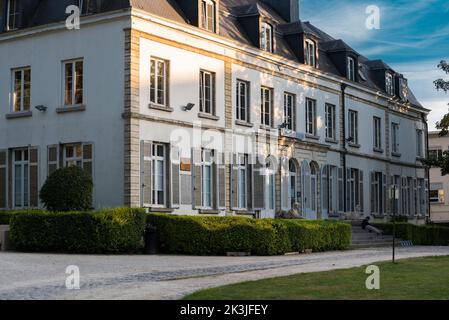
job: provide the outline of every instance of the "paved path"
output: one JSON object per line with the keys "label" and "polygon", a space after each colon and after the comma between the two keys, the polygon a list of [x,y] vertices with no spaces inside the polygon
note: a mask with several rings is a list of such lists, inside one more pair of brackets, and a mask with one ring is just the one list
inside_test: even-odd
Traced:
{"label": "paved path", "polygon": [[[354,267],[391,259],[391,249],[386,248],[312,254],[308,255],[271,257],[204,257],[170,256],[109,256],[0,253],[0,299],[169,299],[177,299],[201,289],[245,281],[309,272],[313,272]],[[398,259],[429,256],[449,255],[449,247],[414,247],[398,249]],[[79,267],[81,275],[81,290],[66,290],[65,285],[66,276],[65,271],[68,265],[75,265]]]}

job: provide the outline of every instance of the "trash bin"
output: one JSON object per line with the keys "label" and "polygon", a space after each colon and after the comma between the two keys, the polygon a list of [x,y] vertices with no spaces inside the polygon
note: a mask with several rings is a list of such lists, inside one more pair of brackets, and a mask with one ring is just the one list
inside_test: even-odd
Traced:
{"label": "trash bin", "polygon": [[145,253],[148,254],[152,255],[157,254],[158,246],[157,228],[149,224],[148,224],[145,231]]}

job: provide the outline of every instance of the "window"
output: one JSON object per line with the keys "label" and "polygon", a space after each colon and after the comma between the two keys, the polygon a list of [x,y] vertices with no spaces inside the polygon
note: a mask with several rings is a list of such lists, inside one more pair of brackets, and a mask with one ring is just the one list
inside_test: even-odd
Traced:
{"label": "window", "polygon": [[18,0],[8,0],[7,5],[6,27],[6,30],[13,30],[17,28],[18,28],[18,18],[20,15],[18,4]]}
{"label": "window", "polygon": [[160,59],[155,58],[151,58],[150,63],[150,70],[151,68],[150,77],[150,103],[161,106],[167,106],[167,102],[168,84],[167,82],[168,78],[168,62]]}
{"label": "window", "polygon": [[429,159],[434,160],[438,160],[442,158],[443,157],[443,153],[442,149],[435,149],[433,150],[429,150]]}
{"label": "window", "polygon": [[13,183],[14,197],[14,208],[23,208],[29,206],[29,180],[28,176],[29,172],[29,159],[28,148],[23,150],[15,150],[13,154],[13,175],[14,179]]}
{"label": "window", "polygon": [[349,110],[349,135],[348,139],[351,144],[356,145],[358,144],[358,113],[357,111]]}
{"label": "window", "polygon": [[262,87],[261,90],[261,124],[266,126],[270,126],[271,128],[272,122],[272,99],[273,93],[272,89],[264,87]]}
{"label": "window", "polygon": [[66,167],[77,166],[84,169],[92,175],[92,144],[75,143],[71,144],[66,144],[62,146],[63,162],[63,166]]}
{"label": "window", "polygon": [[215,114],[215,74],[210,72],[204,71],[200,71],[200,112],[203,113],[213,115]]}
{"label": "window", "polygon": [[64,62],[64,106],[72,106],[79,105],[83,104],[83,60],[77,60],[75,61],[70,61]]}
{"label": "window", "polygon": [[201,26],[202,28],[212,32],[216,32],[216,6],[215,1],[209,0],[202,0],[202,24]]}
{"label": "window", "polygon": [[382,149],[381,132],[381,118],[377,117],[374,117],[373,119],[374,131],[374,148],[378,150],[380,150]]}
{"label": "window", "polygon": [[245,122],[250,122],[249,113],[249,90],[250,86],[248,82],[240,80],[237,80],[236,89],[236,119]]}
{"label": "window", "polygon": [[166,205],[166,185],[165,187],[166,181],[166,146],[163,144],[153,143],[152,146],[152,197],[153,205],[162,206]]}
{"label": "window", "polygon": [[430,202],[436,204],[434,203],[440,204],[444,204],[445,202],[445,195],[444,188],[442,183],[432,183],[430,187],[429,196]]}
{"label": "window", "polygon": [[202,189],[202,208],[212,208],[212,188],[213,174],[212,169],[213,151],[211,150],[203,149],[202,154],[202,186],[201,191]]}
{"label": "window", "polygon": [[338,184],[337,175],[338,171],[337,167],[329,165],[325,165],[322,170],[321,179],[322,201],[322,207],[323,211],[327,211],[328,214],[333,214],[337,213],[337,201],[338,195],[337,190]]}
{"label": "window", "polygon": [[347,208],[349,212],[363,212],[363,171],[356,169],[347,169]]}
{"label": "window", "polygon": [[392,95],[394,95],[394,88],[393,75],[389,72],[387,72],[385,76],[386,90],[387,94]]}
{"label": "window", "polygon": [[237,162],[238,184],[238,208],[242,209],[247,208],[247,180],[248,174],[247,170],[248,162],[247,155],[239,154],[237,157]]}
{"label": "window", "polygon": [[325,116],[326,134],[326,138],[332,140],[336,140],[336,105],[326,104],[325,107],[325,111],[326,115]]}
{"label": "window", "polygon": [[315,136],[317,135],[317,131],[316,106],[316,101],[311,99],[306,98],[306,132],[308,135]]}
{"label": "window", "polygon": [[31,84],[31,68],[22,68],[20,69],[16,69],[12,71],[12,106],[12,112],[19,112],[30,111]]}
{"label": "window", "polygon": [[273,52],[273,27],[269,24],[265,22],[263,22],[261,26],[260,43],[260,48],[265,51],[272,52]]}
{"label": "window", "polygon": [[297,130],[296,129],[295,122],[296,97],[294,94],[284,93],[284,122],[286,126],[286,129],[293,131]]}
{"label": "window", "polygon": [[423,151],[423,131],[421,130],[416,130],[416,143],[417,153],[417,157],[421,158],[424,156]]}
{"label": "window", "polygon": [[306,40],[305,43],[305,62],[306,64],[311,66],[314,67],[316,66],[316,45],[314,41],[310,40]]}
{"label": "window", "polygon": [[395,154],[399,154],[399,124],[395,123],[392,123],[392,152]]}
{"label": "window", "polygon": [[355,62],[354,58],[350,57],[348,57],[347,62],[347,78],[352,81],[354,81],[356,80],[355,69]]}
{"label": "window", "polygon": [[385,213],[386,205],[386,175],[380,172],[372,172],[371,175],[371,212],[377,214],[381,215],[381,214]]}
{"label": "window", "polygon": [[295,163],[292,159],[289,162],[289,194],[288,192],[289,202],[290,208],[294,208],[295,204],[298,203],[298,181],[299,174]]}

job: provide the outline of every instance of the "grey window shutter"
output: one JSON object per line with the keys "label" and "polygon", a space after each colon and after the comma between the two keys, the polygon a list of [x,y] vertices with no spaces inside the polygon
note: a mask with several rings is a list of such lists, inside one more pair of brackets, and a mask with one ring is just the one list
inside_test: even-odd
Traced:
{"label": "grey window shutter", "polygon": [[346,180],[345,182],[347,187],[346,188],[346,211],[348,212],[352,212],[351,199],[351,198],[355,196],[355,193],[352,192],[351,187],[350,181],[351,175],[351,169],[347,168],[346,171]]}
{"label": "grey window shutter", "polygon": [[0,208],[4,210],[7,206],[7,151],[5,150],[1,150],[0,153]]}
{"label": "grey window shutter", "polygon": [[93,147],[92,143],[83,143],[83,147],[82,145],[83,151],[83,169],[87,171],[93,178]]}
{"label": "grey window shutter", "polygon": [[289,196],[289,159],[286,157],[282,157],[281,160],[281,210],[282,210],[286,211],[290,209]]}
{"label": "grey window shutter", "polygon": [[253,210],[261,210],[265,209],[265,168],[257,158],[253,167],[253,192],[252,196],[253,200]]}
{"label": "grey window shutter", "polygon": [[374,196],[376,193],[374,189],[375,189],[374,180],[375,182],[375,173],[373,172],[371,172],[370,177],[370,187],[371,193],[370,191],[371,205],[371,213],[375,213],[375,204],[376,198],[375,200]]}
{"label": "grey window shutter", "polygon": [[55,171],[59,168],[59,146],[57,145],[52,145],[47,147],[47,176],[49,176]]}
{"label": "grey window shutter", "polygon": [[386,174],[382,174],[382,209],[381,209],[383,214],[386,214],[387,212],[387,178]]}
{"label": "grey window shutter", "polygon": [[427,179],[425,179],[424,184],[425,191],[424,192],[424,200],[423,198],[424,204],[424,212],[420,213],[425,215],[429,215],[429,203],[428,205],[429,197],[429,188],[428,190],[429,184],[429,180]]}
{"label": "grey window shutter", "polygon": [[226,167],[224,157],[224,153],[220,152],[217,155],[217,159],[216,164],[217,168],[217,172],[218,198],[218,209],[223,210],[227,209],[226,208]]}
{"label": "grey window shutter", "polygon": [[364,210],[364,174],[362,170],[360,170],[359,173],[359,202],[360,210],[363,214]]}
{"label": "grey window shutter", "polygon": [[237,154],[233,154],[232,156],[231,177],[231,192],[232,198],[231,196],[232,202],[232,209],[235,209],[234,210],[239,208],[238,200],[239,196],[239,192],[238,187],[239,189],[238,176],[238,167]]}
{"label": "grey window shutter", "polygon": [[253,167],[251,157],[251,155],[248,155],[247,162],[247,198],[246,196],[247,202],[247,209],[249,209],[253,208],[253,182]]}
{"label": "grey window shutter", "polygon": [[141,175],[142,177],[142,186],[143,206],[147,207],[152,205],[152,143],[148,141],[142,141],[141,145],[142,159],[143,163],[142,164],[142,171]]}
{"label": "grey window shutter", "polygon": [[417,180],[415,179],[413,179],[413,199],[412,203],[414,208],[413,207],[412,213],[413,215],[417,215],[419,210],[418,196],[417,191]]}
{"label": "grey window shutter", "polygon": [[344,212],[344,196],[345,198],[344,191],[344,169],[342,168],[338,168],[338,207],[339,212]]}
{"label": "grey window shutter", "polygon": [[39,159],[38,161],[39,153],[37,148],[29,148],[29,201],[30,207],[35,208],[39,207],[39,179],[38,167]]}
{"label": "grey window shutter", "polygon": [[180,149],[176,146],[171,146],[170,160],[171,166],[171,208],[179,208],[180,204]]}
{"label": "grey window shutter", "polygon": [[321,179],[321,195],[322,211],[324,211],[328,212],[329,208],[329,192],[331,192],[330,187],[329,170],[330,166],[326,165],[322,168]]}
{"label": "grey window shutter", "polygon": [[193,174],[192,172],[193,184],[193,200],[194,208],[199,210],[202,206],[202,175],[201,154],[201,150],[199,149],[193,149],[192,152],[193,153],[192,158],[193,162],[192,166]]}

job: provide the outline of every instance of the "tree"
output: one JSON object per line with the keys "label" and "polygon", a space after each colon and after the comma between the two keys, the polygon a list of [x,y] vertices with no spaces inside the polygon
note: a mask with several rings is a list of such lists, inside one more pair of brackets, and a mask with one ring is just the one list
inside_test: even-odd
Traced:
{"label": "tree", "polygon": [[[436,158],[427,159],[425,162],[426,165],[441,168],[441,173],[443,176],[449,174],[449,151],[445,151],[441,158],[435,159]],[[449,113],[447,113],[442,119],[441,121],[437,122],[436,127],[440,131],[439,135],[444,136],[448,135],[449,131]],[[449,80],[445,80],[441,78],[434,81],[435,86],[438,91],[443,90],[445,93],[449,92]],[[439,63],[438,68],[445,72],[447,74],[449,74],[449,65],[447,61],[443,60]]]}

